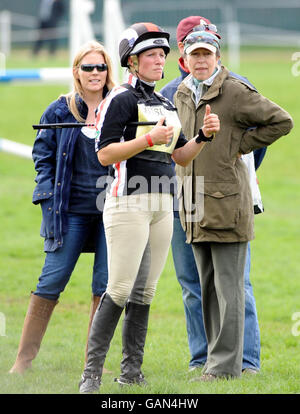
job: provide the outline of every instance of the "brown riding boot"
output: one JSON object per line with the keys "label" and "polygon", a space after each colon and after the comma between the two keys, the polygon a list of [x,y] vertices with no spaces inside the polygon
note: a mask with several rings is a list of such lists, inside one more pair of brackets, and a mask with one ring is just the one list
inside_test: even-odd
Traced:
{"label": "brown riding boot", "polygon": [[20,342],[17,357],[15,362],[9,373],[17,373],[21,374],[27,369],[31,368],[32,361],[36,356],[38,352],[49,321],[54,308],[58,301],[54,300],[49,300],[33,294],[31,294],[28,310],[25,318]]}
{"label": "brown riding boot", "polygon": [[[93,295],[92,298],[90,309],[90,317],[88,326],[88,330],[86,346],[85,353],[85,366],[87,361],[88,342],[89,335],[94,315],[99,305],[101,297]],[[106,369],[107,368],[103,368],[103,374],[107,373],[111,373],[113,372]]]}

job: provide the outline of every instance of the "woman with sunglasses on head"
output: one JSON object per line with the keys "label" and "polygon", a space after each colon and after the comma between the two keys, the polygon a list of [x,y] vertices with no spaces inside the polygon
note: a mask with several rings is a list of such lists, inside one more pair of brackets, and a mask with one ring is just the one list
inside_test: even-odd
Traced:
{"label": "woman with sunglasses on head", "polygon": [[[177,177],[193,180],[197,177],[204,176],[204,213],[201,220],[192,222],[184,209],[180,209],[180,220],[186,235],[186,242],[191,244],[201,284],[202,314],[207,342],[207,357],[201,377],[193,377],[193,381],[215,381],[242,376],[243,362],[245,303],[245,267],[248,242],[254,239],[254,209],[248,167],[241,157],[257,149],[267,147],[281,137],[288,134],[293,126],[292,118],[284,109],[260,94],[251,85],[231,74],[228,69],[220,64],[220,39],[216,34],[197,28],[185,37],[183,44],[187,65],[190,73],[180,84],[174,96],[174,101],[185,134],[193,134],[201,124],[208,103],[213,111],[219,114],[222,127],[210,145],[205,147],[191,166],[176,166]],[[195,189],[191,187],[183,193],[181,201],[186,206],[195,198]]]}
{"label": "woman with sunglasses on head", "polygon": [[[114,88],[109,95],[100,105],[96,122],[99,133],[96,143],[99,161],[104,165],[109,165],[112,178],[111,185],[105,202],[103,215],[108,252],[108,286],[93,320],[88,343],[87,362],[80,384],[80,393],[90,393],[99,390],[105,357],[123,309],[126,308],[122,334],[123,350],[123,359],[121,363],[121,375],[117,380],[120,385],[145,384],[145,380],[141,370],[148,324],[150,305],[155,293],[157,283],[166,261],[173,231],[173,202],[175,177],[172,160],[185,166],[197,156],[205,144],[220,127],[217,115],[209,113],[209,108],[197,136],[187,141],[181,132],[181,125],[174,107],[171,102],[154,92],[155,82],[162,78],[166,56],[169,52],[169,34],[153,23],[136,23],[124,32],[119,45],[121,66],[128,68],[128,81],[124,85]],[[155,127],[136,125],[140,122],[154,122]]]}
{"label": "woman with sunglasses on head", "polygon": [[[33,204],[41,204],[42,216],[41,236],[44,237],[45,262],[35,291],[31,294],[29,306],[25,319],[17,358],[9,373],[22,373],[29,368],[38,351],[52,313],[60,295],[65,288],[81,253],[90,252],[95,253],[92,280],[92,300],[89,327],[100,298],[106,289],[107,279],[107,252],[101,211],[97,210],[96,199],[101,190],[96,187],[97,178],[107,175],[107,168],[100,164],[95,153],[96,128],[83,127],[83,128],[39,129],[33,148],[33,158],[37,175],[35,180],[37,184],[33,194]],[[91,41],[81,47],[73,60],[73,75],[74,89],[71,93],[61,96],[48,107],[41,118],[41,123],[66,123],[75,122],[93,124],[95,119],[95,111],[113,85],[111,60],[102,45],[95,41]]]}

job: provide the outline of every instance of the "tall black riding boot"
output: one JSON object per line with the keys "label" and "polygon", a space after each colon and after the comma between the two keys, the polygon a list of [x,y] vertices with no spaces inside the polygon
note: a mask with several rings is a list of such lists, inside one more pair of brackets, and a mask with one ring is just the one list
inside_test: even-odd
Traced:
{"label": "tall black riding boot", "polygon": [[86,364],[79,386],[80,393],[91,393],[95,391],[98,391],[101,384],[101,378],[106,355],[109,349],[110,344],[116,327],[123,310],[123,308],[115,304],[109,295],[107,293],[102,296],[99,308],[97,310],[94,316],[91,327],[88,342],[87,359]]}
{"label": "tall black riding boot", "polygon": [[150,305],[142,305],[130,302],[126,305],[125,316],[123,323],[122,337],[123,347],[123,358],[121,364],[121,373],[120,378],[116,380],[120,385],[143,384],[147,384],[141,371],[141,367],[143,362],[144,350],[148,326]]}

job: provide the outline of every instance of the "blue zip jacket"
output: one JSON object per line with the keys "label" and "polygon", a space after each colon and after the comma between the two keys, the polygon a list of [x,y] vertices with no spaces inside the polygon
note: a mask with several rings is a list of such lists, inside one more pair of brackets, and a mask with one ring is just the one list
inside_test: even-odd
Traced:
{"label": "blue zip jacket", "polygon": [[[67,230],[67,213],[69,201],[73,159],[75,145],[80,132],[80,128],[66,128],[64,129],[42,129],[38,131],[33,147],[32,155],[37,175],[35,179],[36,185],[33,193],[32,204],[41,204],[42,214],[42,221],[40,235],[45,238],[44,248],[45,252],[52,252],[63,246],[63,237]],[[65,97],[61,97],[49,105],[40,119],[40,123],[60,123],[77,122],[69,110]],[[87,106],[82,99],[78,96],[76,102],[81,115],[85,120],[88,110]],[[93,251],[93,246],[85,246],[84,251]],[[107,168],[103,167],[103,175],[108,175]]]}

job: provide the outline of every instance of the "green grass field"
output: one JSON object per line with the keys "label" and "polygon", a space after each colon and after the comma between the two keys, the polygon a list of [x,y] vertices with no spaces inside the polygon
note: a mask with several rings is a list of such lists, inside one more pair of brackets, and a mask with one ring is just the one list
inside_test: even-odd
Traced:
{"label": "green grass field", "polygon": [[[261,373],[256,376],[244,376],[240,379],[219,381],[215,383],[189,383],[194,374],[188,373],[189,355],[180,287],[175,276],[171,253],[159,282],[156,296],[152,306],[143,369],[149,384],[147,388],[134,387],[122,390],[112,379],[119,374],[121,351],[120,327],[118,328],[106,360],[106,366],[114,373],[104,375],[101,393],[110,394],[300,394],[300,335],[299,320],[292,320],[293,315],[300,310],[299,244],[300,236],[300,199],[299,148],[300,124],[299,101],[300,78],[292,75],[292,54],[296,50],[274,49],[263,49],[256,51],[250,49],[242,52],[239,73],[251,80],[260,92],[286,109],[292,115],[295,125],[291,133],[271,146],[258,173],[266,213],[256,216],[255,222],[256,238],[252,243],[252,260],[251,279],[255,295],[260,324],[261,340]],[[43,242],[39,235],[41,215],[39,207],[33,206],[31,200],[35,175],[33,162],[0,151],[0,394],[70,394],[78,392],[77,384],[82,374],[90,298],[90,289],[92,265],[92,254],[82,255],[69,283],[56,308],[43,341],[39,355],[33,364],[33,370],[22,376],[7,374],[14,361],[31,290],[34,290],[44,261]],[[30,125],[37,123],[46,106],[59,95],[68,91],[68,85],[32,85],[0,84],[0,137],[27,144],[32,146],[35,135]],[[12,54],[8,62],[8,67],[43,67],[68,65],[68,57],[63,53],[50,62],[46,54],[34,61],[25,51]],[[174,52],[167,60],[164,80],[158,84],[158,90],[167,82],[177,75],[177,58]],[[222,61],[226,64],[226,54]]]}

